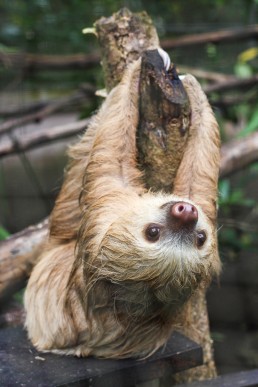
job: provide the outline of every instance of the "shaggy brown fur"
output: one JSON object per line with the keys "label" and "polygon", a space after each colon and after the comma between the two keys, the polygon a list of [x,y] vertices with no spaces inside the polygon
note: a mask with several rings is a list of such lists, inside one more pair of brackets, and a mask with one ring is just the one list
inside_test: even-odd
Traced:
{"label": "shaggy brown fur", "polygon": [[[200,203],[204,199],[207,216],[197,204],[198,218],[195,225],[188,230],[172,219],[171,212],[174,204],[183,201],[190,204],[190,192],[185,193],[185,198],[161,193],[154,194],[145,190],[136,163],[135,133],[138,122],[138,89],[140,66],[140,59],[127,69],[122,81],[109,95],[81,141],[70,150],[71,161],[62,189],[52,214],[49,239],[39,262],[33,270],[25,295],[25,305],[27,312],[26,325],[30,339],[39,350],[82,356],[90,355],[119,358],[148,356],[166,342],[176,322],[180,309],[197,288],[210,281],[211,276],[219,271],[216,232],[214,220],[209,214],[209,200],[205,203],[205,197],[209,195],[209,186],[217,184],[219,161],[219,148],[218,127],[206,98],[196,80],[191,76],[186,76],[183,81],[189,96],[193,112],[191,134],[187,150],[179,170],[175,186],[178,193],[184,191],[187,181],[192,178],[198,186],[199,175],[208,184],[198,188],[202,191]],[[150,227],[158,228],[160,233],[157,240],[149,240],[147,236]],[[202,247],[197,245],[199,232],[205,232],[207,238]]]}

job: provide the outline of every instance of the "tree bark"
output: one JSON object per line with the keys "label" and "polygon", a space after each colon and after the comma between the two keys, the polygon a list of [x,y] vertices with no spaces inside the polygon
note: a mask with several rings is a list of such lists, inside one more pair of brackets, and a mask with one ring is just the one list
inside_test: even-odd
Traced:
{"label": "tree bark", "polygon": [[109,91],[121,80],[126,64],[130,63],[140,57],[142,53],[148,49],[153,49],[159,47],[159,40],[155,29],[149,16],[144,12],[132,15],[130,11],[125,8],[108,18],[102,18],[95,23],[95,26],[101,51],[102,65],[104,73],[106,88]]}
{"label": "tree bark", "polygon": [[147,188],[157,190],[163,190],[169,193],[172,192],[174,179],[184,153],[184,149],[188,138],[190,121],[190,106],[188,97],[178,76],[175,67],[172,65],[167,73],[164,69],[163,62],[157,50],[153,50],[143,53],[140,82],[140,121],[137,136],[139,160],[140,166],[144,173]]}

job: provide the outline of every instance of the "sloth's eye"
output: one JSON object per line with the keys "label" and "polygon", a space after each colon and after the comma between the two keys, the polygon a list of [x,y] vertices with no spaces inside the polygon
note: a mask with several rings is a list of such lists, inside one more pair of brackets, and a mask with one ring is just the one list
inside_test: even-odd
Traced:
{"label": "sloth's eye", "polygon": [[203,246],[207,238],[206,233],[204,231],[200,231],[197,235],[197,247],[200,248]]}
{"label": "sloth's eye", "polygon": [[160,234],[160,227],[154,224],[152,224],[148,226],[145,231],[145,235],[148,241],[152,242],[156,242],[159,238]]}

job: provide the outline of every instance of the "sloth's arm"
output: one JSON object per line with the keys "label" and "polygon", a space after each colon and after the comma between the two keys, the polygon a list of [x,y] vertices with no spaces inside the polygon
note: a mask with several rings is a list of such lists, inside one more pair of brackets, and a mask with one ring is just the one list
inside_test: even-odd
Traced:
{"label": "sloth's arm", "polygon": [[99,193],[98,186],[102,186],[102,195],[104,190],[108,191],[109,187],[116,189],[131,187],[139,188],[139,182],[140,174],[136,167],[136,153],[135,134],[138,123],[138,118],[139,81],[141,61],[140,60],[130,65],[126,71],[121,82],[111,91],[92,124],[91,129],[95,131],[95,136],[92,149],[89,156],[89,161],[84,178],[87,185],[87,192],[92,191],[97,197]]}
{"label": "sloth's arm", "polygon": [[[57,241],[64,240],[68,241],[77,237],[78,228],[81,220],[82,212],[79,203],[80,194],[83,204],[90,200],[88,192],[93,192],[97,200],[110,187],[114,189],[134,185],[139,188],[138,180],[140,175],[135,166],[135,132],[138,121],[139,75],[141,62],[138,61],[128,67],[120,84],[112,90],[96,116],[92,118],[92,122],[79,143],[70,148],[70,164],[60,193],[57,199],[51,216],[50,231],[50,236]],[[99,185],[100,190],[95,189]]]}
{"label": "sloth's arm", "polygon": [[206,96],[202,90],[200,85],[194,77],[190,75],[186,75],[182,80],[185,89],[189,97],[191,108],[191,119],[190,134],[184,155],[176,176],[173,193],[179,196],[187,197],[200,205],[210,220],[214,223],[216,218],[217,184],[218,180],[220,156],[220,143],[219,128]]}

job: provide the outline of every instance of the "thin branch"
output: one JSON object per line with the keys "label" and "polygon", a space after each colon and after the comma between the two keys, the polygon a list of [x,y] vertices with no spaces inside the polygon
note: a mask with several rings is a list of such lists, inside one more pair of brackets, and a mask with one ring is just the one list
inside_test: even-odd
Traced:
{"label": "thin branch", "polygon": [[204,44],[209,43],[216,43],[230,41],[235,41],[252,38],[258,36],[258,24],[255,25],[247,26],[244,28],[237,28],[212,32],[188,35],[176,38],[170,39],[166,39],[161,42],[161,44],[164,49],[168,49],[189,46]]}
{"label": "thin branch", "polygon": [[210,94],[214,92],[224,92],[233,89],[239,89],[251,87],[258,86],[258,74],[248,78],[234,79],[233,79],[226,82],[221,82],[211,85],[204,87],[204,90],[206,94]]}
{"label": "thin branch", "polygon": [[44,55],[21,53],[14,53],[8,54],[1,52],[0,55],[0,63],[6,68],[14,67],[18,67],[26,70],[27,71],[50,70],[66,70],[71,68],[76,69],[81,69],[85,70],[96,66],[100,61],[100,56],[98,53],[86,54],[62,55]]}
{"label": "thin branch", "polygon": [[89,95],[94,95],[94,91],[90,87],[89,89],[85,88],[85,89],[79,91],[69,96],[55,101],[50,103],[39,110],[35,112],[30,113],[24,116],[12,119],[6,120],[4,123],[0,124],[0,134],[3,134],[17,127],[19,127],[29,123],[33,121],[40,121],[44,118],[56,112],[61,110],[65,107],[80,103],[86,99],[87,99]]}
{"label": "thin branch", "polygon": [[77,135],[83,132],[87,127],[91,119],[85,119],[77,122],[66,124],[48,128],[43,128],[27,133],[20,135],[16,135],[15,144],[11,138],[6,136],[5,139],[0,142],[0,158],[4,156],[14,154],[20,151],[24,151],[53,141],[62,139]]}
{"label": "thin branch", "polygon": [[183,74],[188,73],[194,75],[196,78],[203,79],[214,82],[227,82],[232,81],[237,79],[236,76],[232,75],[215,72],[205,70],[188,66],[184,66],[178,65],[176,66],[178,70],[181,74]]}
{"label": "thin branch", "polygon": [[[59,56],[60,55],[42,55],[19,53],[6,54],[1,52],[0,55],[0,64],[7,68],[10,67],[18,67],[23,69],[36,71],[37,70],[65,70],[69,68],[88,69],[96,66],[100,61],[100,56],[98,53],[88,54],[79,54]],[[211,43],[215,43],[240,40],[253,38],[258,36],[258,24],[247,26],[244,28],[237,28],[212,32],[196,34],[192,34],[170,39],[161,40],[161,47],[168,49]]]}
{"label": "thin branch", "polygon": [[257,102],[257,95],[256,91],[255,93],[252,92],[251,94],[249,93],[244,94],[242,93],[236,96],[228,96],[224,97],[216,98],[211,97],[209,98],[212,105],[221,108],[237,105],[245,103],[253,103]]}

